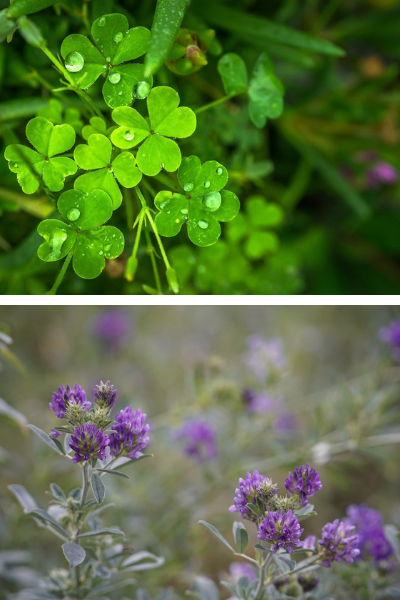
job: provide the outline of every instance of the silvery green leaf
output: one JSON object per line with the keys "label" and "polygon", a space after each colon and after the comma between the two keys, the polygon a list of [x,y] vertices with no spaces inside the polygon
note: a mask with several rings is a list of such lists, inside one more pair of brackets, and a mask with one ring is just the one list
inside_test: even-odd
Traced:
{"label": "silvery green leaf", "polygon": [[200,596],[201,600],[219,600],[219,594],[218,589],[215,583],[210,579],[206,577],[200,576],[195,577],[195,589],[196,593]]}
{"label": "silvery green leaf", "polygon": [[30,513],[33,509],[38,508],[36,503],[33,498],[22,485],[16,484],[8,485],[8,489],[13,493],[24,510],[25,513]]}
{"label": "silvery green leaf", "polygon": [[64,555],[71,567],[75,567],[83,562],[86,556],[86,552],[80,545],[73,542],[68,542],[64,544],[63,543],[62,548]]}
{"label": "silvery green leaf", "polygon": [[280,555],[275,555],[276,559],[282,562],[283,562],[286,567],[287,568],[283,570],[287,570],[292,571],[296,566],[296,561],[292,560]]}
{"label": "silvery green leaf", "polygon": [[93,473],[91,479],[91,485],[94,496],[96,500],[99,504],[101,504],[105,498],[106,488],[102,480],[99,475],[96,474],[98,473]]}
{"label": "silvery green leaf", "polygon": [[268,548],[264,546],[261,544],[258,543],[254,545],[254,548],[257,549],[262,550],[262,551],[271,553],[272,551]]}
{"label": "silvery green leaf", "polygon": [[143,588],[138,588],[136,594],[136,600],[150,600],[150,597],[147,591]]}
{"label": "silvery green leaf", "polygon": [[39,508],[35,508],[30,510],[28,514],[32,516],[36,517],[44,523],[49,524],[67,538],[69,537],[68,532],[59,524],[57,520],[52,517],[48,512]]}
{"label": "silvery green leaf", "polygon": [[101,469],[97,468],[96,471],[104,472],[105,473],[114,475],[118,476],[128,479],[130,477],[125,474],[118,471],[115,471],[111,469]]}
{"label": "silvery green leaf", "polygon": [[94,570],[95,576],[102,579],[108,579],[110,578],[112,573],[110,569],[105,565],[99,563],[95,565]]}
{"label": "silvery green leaf", "polygon": [[110,527],[108,528],[103,528],[94,530],[84,533],[78,535],[77,537],[79,538],[83,538],[104,535],[115,535],[115,536],[119,535],[124,536],[124,533],[117,527]]}
{"label": "silvery green leaf", "polygon": [[103,582],[95,586],[91,591],[86,597],[85,600],[89,600],[93,598],[99,599],[99,594],[112,592],[122,588],[136,584],[136,580],[131,578],[125,579],[121,581],[109,582]]}
{"label": "silvery green leaf", "polygon": [[400,545],[399,530],[393,525],[386,525],[384,528],[385,534],[393,549],[393,551],[398,561],[400,562]]}
{"label": "silvery green leaf", "polygon": [[55,441],[51,439],[48,434],[47,434],[39,428],[34,425],[30,424],[28,424],[28,428],[32,430],[40,439],[59,454],[63,454],[54,442]]}
{"label": "silvery green leaf", "polygon": [[64,449],[66,454],[70,453],[71,451],[71,449],[69,445],[71,441],[71,434],[67,433],[64,438]]}
{"label": "silvery green leaf", "polygon": [[226,588],[232,593],[233,597],[237,597],[238,593],[236,589],[229,583],[225,581],[220,581],[220,584]]}
{"label": "silvery green leaf", "polygon": [[151,553],[147,551],[140,551],[130,556],[123,561],[121,567],[126,570],[133,571],[138,571],[151,569],[156,568],[163,565],[166,560],[162,557],[158,557]]}
{"label": "silvery green leaf", "polygon": [[233,553],[235,553],[234,549],[232,547],[229,543],[216,528],[212,525],[200,519],[199,523],[203,525],[206,528],[229,550]]}
{"label": "silvery green leaf", "polygon": [[235,521],[233,524],[233,534],[236,544],[239,553],[244,553],[247,547],[248,543],[248,534],[246,529],[243,523]]}
{"label": "silvery green leaf", "polygon": [[4,400],[0,397],[0,415],[7,417],[16,423],[22,426],[27,426],[27,419],[23,414],[12,407]]}
{"label": "silvery green leaf", "polygon": [[259,508],[256,506],[250,503],[249,503],[246,505],[248,509],[258,517],[261,518],[263,515]]}

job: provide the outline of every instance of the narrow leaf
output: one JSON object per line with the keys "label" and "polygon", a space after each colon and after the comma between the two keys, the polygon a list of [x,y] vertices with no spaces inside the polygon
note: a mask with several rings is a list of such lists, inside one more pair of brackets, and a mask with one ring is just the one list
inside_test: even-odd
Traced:
{"label": "narrow leaf", "polygon": [[164,564],[165,560],[163,557],[159,557],[147,551],[140,551],[130,556],[123,561],[121,566],[125,569],[131,571],[136,571],[147,570],[151,569],[156,568]]}
{"label": "narrow leaf", "polygon": [[37,508],[37,504],[33,498],[22,485],[16,484],[8,485],[8,489],[13,493],[24,510],[25,513],[30,513],[33,509]]}
{"label": "narrow leaf", "polygon": [[101,469],[97,468],[96,470],[102,472],[122,477],[128,479],[130,477],[125,474],[111,469]]}
{"label": "narrow leaf", "polygon": [[91,479],[91,485],[94,496],[96,500],[99,504],[101,504],[105,498],[106,488],[100,476],[95,473],[93,473]]}
{"label": "narrow leaf", "polygon": [[249,540],[247,531],[243,523],[235,521],[233,525],[233,534],[236,544],[239,553],[244,553],[248,545]]}
{"label": "narrow leaf", "polygon": [[42,441],[59,454],[63,454],[61,452],[57,446],[51,438],[43,431],[39,428],[34,425],[30,424],[28,424],[28,428],[30,428]]}
{"label": "narrow leaf", "polygon": [[228,542],[216,528],[212,525],[200,519],[199,523],[201,524],[206,528],[224,545],[230,552],[235,553],[234,549],[232,547]]}
{"label": "narrow leaf", "polygon": [[109,528],[103,528],[95,530],[80,534],[76,537],[81,538],[92,537],[96,536],[105,535],[112,535],[119,536],[119,535],[123,536],[125,534],[117,527],[111,527]]}

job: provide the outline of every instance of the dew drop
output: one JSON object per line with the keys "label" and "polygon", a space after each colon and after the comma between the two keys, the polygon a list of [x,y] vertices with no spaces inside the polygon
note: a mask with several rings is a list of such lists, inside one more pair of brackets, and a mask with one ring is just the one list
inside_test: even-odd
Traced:
{"label": "dew drop", "polygon": [[77,72],[81,71],[84,65],[84,60],[83,56],[79,53],[75,51],[68,54],[65,60],[65,65],[66,69],[70,72]]}
{"label": "dew drop", "polygon": [[109,76],[108,79],[112,84],[116,84],[121,80],[121,76],[120,73],[116,72],[112,72]]}
{"label": "dew drop", "polygon": [[160,205],[159,205],[161,210],[163,210],[168,204],[169,203],[165,201],[165,202],[160,203]]}
{"label": "dew drop", "polygon": [[219,166],[216,170],[216,172],[219,176],[220,175],[223,173],[223,169],[220,167]]}
{"label": "dew drop", "polygon": [[130,141],[134,139],[135,135],[131,130],[127,130],[123,136],[125,140]]}
{"label": "dew drop", "polygon": [[151,85],[148,82],[144,81],[140,81],[134,86],[133,90],[133,94],[135,98],[140,99],[146,99],[149,94],[151,89]]}
{"label": "dew drop", "polygon": [[208,181],[204,182],[204,186],[205,188],[209,188],[210,187],[210,183],[211,182]]}
{"label": "dew drop", "polygon": [[164,167],[164,163],[160,163],[160,168],[163,169]]}
{"label": "dew drop", "polygon": [[103,65],[103,66],[104,71],[107,67],[106,65]]}
{"label": "dew drop", "polygon": [[105,252],[109,252],[111,250],[112,246],[113,245],[109,244],[105,246],[104,245],[104,250]]}
{"label": "dew drop", "polygon": [[186,208],[183,209],[182,208],[180,212],[184,215],[188,214],[188,209]]}
{"label": "dew drop", "polygon": [[71,208],[67,213],[67,217],[69,221],[75,221],[78,219],[79,219],[81,213],[80,212],[77,208]]}
{"label": "dew drop", "polygon": [[98,22],[98,26],[103,27],[105,24],[106,20],[107,19],[103,16],[99,18]]}
{"label": "dew drop", "polygon": [[123,37],[123,33],[121,32],[117,32],[114,37],[114,41],[117,45],[118,44],[122,41]]}
{"label": "dew drop", "polygon": [[84,195],[87,197],[89,194],[89,192],[85,192]]}
{"label": "dew drop", "polygon": [[122,96],[122,91],[119,91],[118,94],[120,96]]}
{"label": "dew drop", "polygon": [[192,183],[188,183],[183,186],[185,191],[188,192],[192,191],[194,188],[194,184]]}
{"label": "dew drop", "polygon": [[14,168],[18,168],[19,164],[18,166],[18,163],[13,163],[12,166]]}
{"label": "dew drop", "polygon": [[103,251],[100,250],[98,254],[101,256],[103,255]]}
{"label": "dew drop", "polygon": [[110,57],[106,57],[106,62],[108,62],[109,63],[111,59]]}
{"label": "dew drop", "polygon": [[49,238],[49,242],[50,248],[49,252],[47,256],[47,260],[56,260],[60,259],[62,246],[64,242],[68,237],[66,231],[58,228],[54,228]]}
{"label": "dew drop", "polygon": [[203,220],[199,220],[197,223],[198,227],[200,227],[202,229],[207,229],[209,225],[208,222],[207,222]]}
{"label": "dew drop", "polygon": [[212,192],[210,193],[205,195],[203,199],[204,205],[211,211],[216,211],[221,205],[222,200],[221,198],[221,194],[218,192]]}

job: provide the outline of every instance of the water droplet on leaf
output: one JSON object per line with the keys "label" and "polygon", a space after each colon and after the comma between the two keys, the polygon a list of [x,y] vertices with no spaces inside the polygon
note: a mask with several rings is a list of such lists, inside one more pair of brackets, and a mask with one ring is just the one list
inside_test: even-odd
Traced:
{"label": "water droplet on leaf", "polygon": [[110,57],[106,57],[106,62],[110,62],[111,58],[110,60]]}
{"label": "water droplet on leaf", "polygon": [[103,255],[103,251],[100,250],[99,253],[100,256]]}
{"label": "water droplet on leaf", "polygon": [[108,78],[108,79],[112,84],[116,84],[121,80],[121,76],[120,73],[116,72],[111,72]]}
{"label": "water droplet on leaf", "polygon": [[68,54],[65,60],[65,65],[66,69],[70,72],[77,72],[81,71],[84,66],[84,60],[83,56],[79,53],[74,51]]}
{"label": "water droplet on leaf", "polygon": [[186,208],[183,209],[182,208],[180,212],[184,215],[188,214],[188,209]]}
{"label": "water droplet on leaf", "polygon": [[71,208],[67,213],[67,217],[69,221],[75,221],[79,218],[81,213],[80,212],[77,208]]}
{"label": "water droplet on leaf", "polygon": [[204,203],[205,206],[211,211],[216,211],[221,205],[222,200],[219,192],[212,192],[210,193],[205,195],[203,199]]}
{"label": "water droplet on leaf", "polygon": [[48,240],[51,248],[47,256],[47,260],[58,260],[61,256],[61,252],[62,246],[64,242],[68,237],[66,231],[62,230],[58,228],[54,228]]}
{"label": "water droplet on leaf", "polygon": [[98,22],[98,26],[103,27],[105,24],[106,20],[107,19],[103,16],[99,18]]}
{"label": "water droplet on leaf", "polygon": [[122,41],[123,37],[123,33],[121,32],[117,32],[114,37],[114,42],[118,44]]}
{"label": "water droplet on leaf", "polygon": [[111,250],[112,246],[113,245],[109,244],[104,246],[104,250],[105,252],[109,252]]}
{"label": "water droplet on leaf", "polygon": [[144,81],[140,81],[134,86],[133,90],[133,94],[135,98],[140,99],[146,99],[149,94],[151,89],[151,85],[148,82]]}
{"label": "water droplet on leaf", "polygon": [[127,130],[123,136],[125,140],[130,141],[134,139],[135,135],[131,130]]}
{"label": "water droplet on leaf", "polygon": [[219,176],[220,175],[223,173],[223,169],[220,167],[219,166],[216,170],[216,172]]}
{"label": "water droplet on leaf", "polygon": [[161,210],[163,210],[168,204],[169,203],[165,201],[165,202],[160,203],[160,205],[159,205]]}
{"label": "water droplet on leaf", "polygon": [[194,184],[192,183],[188,183],[183,186],[185,191],[188,192],[192,191],[194,188]]}
{"label": "water droplet on leaf", "polygon": [[205,188],[209,188],[210,187],[210,183],[211,182],[208,181],[204,182],[204,186]]}
{"label": "water droplet on leaf", "polygon": [[203,220],[199,220],[197,223],[198,227],[200,227],[202,229],[207,229],[209,225],[208,222],[207,222]]}

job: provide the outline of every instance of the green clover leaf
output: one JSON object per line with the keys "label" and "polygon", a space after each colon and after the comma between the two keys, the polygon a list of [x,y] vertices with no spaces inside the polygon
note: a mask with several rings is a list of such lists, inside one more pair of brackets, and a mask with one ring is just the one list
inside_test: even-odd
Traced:
{"label": "green clover leaf", "polygon": [[218,63],[218,69],[224,86],[225,92],[228,96],[234,96],[242,93],[247,92],[249,99],[249,116],[256,127],[263,128],[266,124],[267,118],[276,119],[283,113],[283,105],[284,87],[282,83],[275,74],[272,62],[265,52],[259,56],[252,72],[249,87],[246,65],[242,58],[238,55],[234,53],[229,53],[222,56]]}
{"label": "green clover leaf", "polygon": [[122,199],[122,195],[116,180],[124,187],[128,188],[133,187],[138,184],[143,175],[136,165],[135,159],[132,153],[126,151],[121,153],[111,162],[112,149],[112,145],[109,139],[105,135],[99,134],[93,134],[89,136],[87,145],[83,144],[76,147],[74,153],[74,157],[76,162],[79,167],[90,172],[77,178],[74,184],[74,188],[86,192],[92,192],[93,190],[100,189],[106,192],[112,198],[114,210],[121,205]]}
{"label": "green clover leaf", "polygon": [[113,120],[120,126],[111,133],[111,140],[116,147],[124,149],[132,148],[142,142],[137,154],[137,164],[142,173],[149,176],[156,176],[163,168],[170,172],[175,171],[181,163],[181,152],[176,142],[170,138],[187,138],[196,130],[196,116],[190,108],[184,107],[178,107],[180,100],[178,93],[170,87],[161,86],[152,89],[147,99],[149,122],[134,109],[129,107],[123,107],[115,109],[112,114]]}
{"label": "green clover leaf", "polygon": [[149,29],[142,27],[136,27],[128,30],[129,25],[125,16],[121,14],[109,14],[96,19],[92,25],[91,32],[95,45],[85,36],[78,34],[69,35],[63,42],[61,46],[61,53],[66,67],[77,86],[81,89],[89,88],[102,74],[107,78],[103,86],[103,97],[108,106],[112,108],[130,105],[133,99],[133,90],[136,84],[145,81],[151,88],[152,82],[152,77],[144,77],[144,65],[127,63],[141,56],[146,52],[150,35]]}
{"label": "green clover leaf", "polygon": [[68,224],[58,219],[50,219],[41,222],[38,227],[38,232],[45,240],[38,250],[38,255],[41,260],[51,262],[59,260],[73,251],[73,267],[77,275],[86,279],[96,278],[102,271],[105,265],[105,258],[117,258],[122,252],[124,248],[124,238],[121,232],[115,227],[102,225],[111,217],[113,211],[112,200],[107,193],[99,189],[85,194],[79,190],[75,189],[64,192],[59,198],[58,207],[60,214],[67,220]]}
{"label": "green clover leaf", "polygon": [[264,197],[256,195],[247,199],[245,207],[245,214],[240,214],[234,222],[230,224],[227,230],[227,237],[230,242],[234,244],[244,241],[243,251],[246,256],[252,260],[257,260],[262,258],[268,254],[273,254],[277,252],[279,248],[279,239],[275,232],[268,230],[280,225],[283,221],[284,215],[283,209],[277,204],[266,202]]}
{"label": "green clover leaf", "polygon": [[155,199],[155,205],[160,210],[155,219],[158,230],[162,236],[171,237],[178,234],[184,222],[187,221],[189,239],[196,245],[205,247],[214,244],[218,239],[221,233],[220,221],[230,221],[237,215],[240,205],[238,198],[230,191],[221,191],[228,181],[228,174],[226,169],[216,161],[208,161],[202,165],[199,158],[194,155],[183,159],[178,172],[178,179],[183,189],[184,194],[162,191],[158,193]]}
{"label": "green clover leaf", "polygon": [[56,156],[70,149],[75,144],[75,131],[69,124],[54,125],[47,119],[43,117],[36,117],[28,122],[26,129],[26,136],[36,151],[28,147],[17,144],[12,144],[5,149],[5,157],[9,162],[9,167],[12,172],[17,174],[17,180],[26,194],[31,194],[37,191],[41,181],[52,191],[60,191],[64,186],[64,181],[67,176],[75,174],[77,170],[75,162],[69,158]]}
{"label": "green clover leaf", "polygon": [[48,103],[48,107],[38,111],[37,115],[40,117],[45,117],[54,124],[59,125],[65,123],[71,125],[77,134],[80,134],[82,129],[83,124],[80,118],[80,114],[78,110],[74,108],[67,108],[63,112],[63,105],[58,99],[51,98]]}

